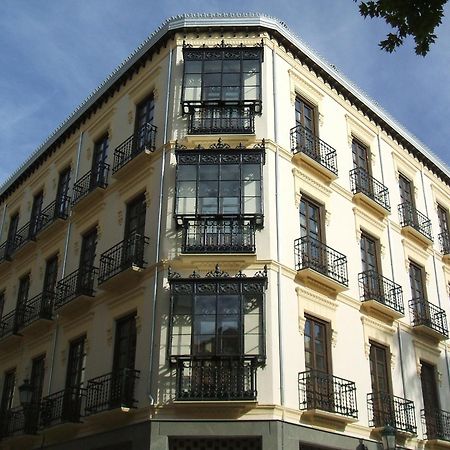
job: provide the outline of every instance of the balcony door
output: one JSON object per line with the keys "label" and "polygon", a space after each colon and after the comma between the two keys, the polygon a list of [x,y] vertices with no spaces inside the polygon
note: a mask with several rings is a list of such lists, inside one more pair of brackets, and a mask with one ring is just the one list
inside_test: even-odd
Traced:
{"label": "balcony door", "polygon": [[83,236],[81,250],[79,268],[79,279],[78,279],[80,291],[87,290],[85,291],[91,292],[93,288],[94,276],[94,265],[96,253],[97,237],[97,231],[95,228]]}
{"label": "balcony door", "polygon": [[42,208],[43,202],[43,191],[41,191],[34,196],[31,211],[30,221],[29,228],[29,238],[33,238],[39,229],[39,223],[41,215]]}
{"label": "balcony door", "polygon": [[104,185],[106,181],[106,175],[107,175],[105,166],[108,153],[109,141],[108,135],[106,134],[100,139],[95,143],[92,161],[91,182],[91,188]]}
{"label": "balcony door", "polygon": [[16,235],[18,227],[19,219],[19,213],[16,213],[11,216],[8,230],[7,241],[7,252],[8,254],[14,251],[16,247]]}
{"label": "balcony door", "polygon": [[135,365],[136,343],[136,317],[134,312],[133,314],[121,319],[116,322],[116,329],[114,353],[110,397],[111,407],[119,407],[122,403],[125,407],[133,405],[135,377],[134,374]]}
{"label": "balcony door", "polygon": [[445,434],[443,424],[441,423],[440,404],[437,387],[435,366],[434,366],[423,361],[421,361],[421,381],[424,409],[425,420],[427,431],[427,439],[436,439]]}
{"label": "balcony door", "polygon": [[410,261],[409,270],[409,274],[412,297],[414,304],[414,324],[419,324],[430,325],[431,318],[427,300],[424,279],[424,272],[423,268]]}
{"label": "balcony door", "polygon": [[448,210],[438,204],[437,208],[437,212],[439,225],[440,235],[441,249],[444,254],[450,254],[450,239],[448,215]]}
{"label": "balcony door", "polygon": [[17,300],[16,309],[16,327],[20,327],[24,322],[25,317],[26,313],[26,304],[28,300],[29,293],[30,279],[30,273],[24,276],[19,280],[19,284]]}
{"label": "balcony door", "polygon": [[124,232],[124,247],[122,259],[122,263],[127,267],[134,263],[140,266],[143,266],[144,256],[144,239],[145,233],[146,205],[145,194],[142,194],[131,202],[127,204],[126,216]]}
{"label": "balcony door", "polygon": [[76,422],[79,420],[81,407],[81,391],[84,382],[85,362],[85,343],[86,337],[84,336],[70,342],[68,360],[66,379],[62,411],[62,417],[63,421]]}
{"label": "balcony door", "polygon": [[42,309],[50,315],[51,315],[52,307],[55,294],[57,280],[58,270],[58,258],[59,257],[55,256],[46,261],[46,268],[44,278],[42,297],[43,301]]}
{"label": "balcony door", "polygon": [[4,376],[2,392],[2,396],[0,404],[0,420],[12,407],[15,389],[16,373],[15,369],[5,372]]}
{"label": "balcony door", "polygon": [[39,406],[42,398],[43,392],[45,372],[45,354],[33,359],[32,363],[30,383],[32,388],[32,405],[29,411],[25,416],[25,432],[31,434],[36,433],[39,425]]}
{"label": "balcony door", "polygon": [[410,180],[403,175],[399,173],[399,185],[400,199],[400,203],[406,203],[412,206],[414,205],[413,190],[412,184]]}
{"label": "balcony door", "polygon": [[371,169],[369,151],[368,147],[364,145],[356,139],[352,139],[352,152],[353,166],[355,170],[356,178],[355,178],[358,192],[362,192],[370,197],[374,196],[373,195],[373,185],[371,177]]}
{"label": "balcony door", "polygon": [[388,349],[385,347],[370,341],[370,351],[369,355],[371,379],[373,407],[373,419],[375,427],[382,427],[388,423],[393,427],[395,424],[395,417],[394,406],[391,401],[390,392],[391,394],[390,369],[388,359]]}
{"label": "balcony door", "polygon": [[151,133],[152,133],[151,129],[153,124],[154,118],[154,114],[155,104],[153,94],[144,100],[140,103],[138,105],[136,109],[135,134],[135,138],[136,140],[134,148],[136,153],[139,153],[145,150],[150,140]]}
{"label": "balcony door", "polygon": [[301,97],[297,97],[295,103],[295,117],[297,129],[297,145],[301,151],[316,160],[320,159],[320,155],[315,145],[315,109],[312,105],[305,101]]}
{"label": "balcony door", "polygon": [[360,249],[362,269],[365,274],[364,278],[364,298],[368,299],[372,299],[374,298],[380,301],[384,299],[383,292],[383,286],[379,276],[377,275],[381,275],[380,270],[378,246],[379,246],[378,241],[366,233],[361,233]]}
{"label": "balcony door", "polygon": [[55,214],[58,218],[58,216],[64,217],[67,213],[69,203],[68,198],[70,178],[71,169],[70,166],[65,169],[59,174],[57,193],[56,198]]}

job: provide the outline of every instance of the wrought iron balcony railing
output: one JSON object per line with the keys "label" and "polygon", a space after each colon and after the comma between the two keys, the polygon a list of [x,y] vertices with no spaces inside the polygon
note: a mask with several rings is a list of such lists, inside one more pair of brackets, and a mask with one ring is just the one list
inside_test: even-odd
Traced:
{"label": "wrought iron balcony railing", "polygon": [[347,380],[316,370],[311,370],[299,373],[298,379],[299,391],[299,410],[320,410],[345,416],[350,418],[357,419],[358,415],[356,396],[356,386],[354,382]]}
{"label": "wrought iron balcony railing", "polygon": [[0,322],[0,339],[1,339],[14,334],[17,334],[18,330],[18,326],[16,310],[14,310],[1,317]]}
{"label": "wrought iron balcony railing", "polygon": [[88,172],[75,183],[73,187],[73,194],[72,205],[74,205],[89,194],[97,188],[105,189],[108,185],[109,164],[101,163],[95,168]]}
{"label": "wrought iron balcony railing", "polygon": [[36,321],[40,319],[51,320],[52,318],[53,305],[55,297],[55,293],[50,291],[45,291],[40,294],[28,300],[23,308],[19,308],[15,311],[18,317],[17,324],[19,330],[24,328]]}
{"label": "wrought iron balcony railing", "polygon": [[309,130],[300,124],[290,130],[291,142],[291,150],[294,154],[303,153],[337,176],[338,175],[337,162],[337,154],[335,149],[316,136]]}
{"label": "wrought iron balcony railing", "polygon": [[368,414],[370,427],[383,427],[389,425],[399,431],[415,434],[417,433],[417,427],[416,423],[414,402],[403,398],[397,397],[388,393],[380,392],[375,393],[369,393],[367,396]]}
{"label": "wrought iron balcony railing", "polygon": [[20,435],[33,435],[37,433],[39,426],[39,418],[40,404],[33,404],[26,407],[17,407],[6,411],[0,414],[0,437],[8,437]]}
{"label": "wrought iron balcony railing", "polygon": [[368,172],[361,168],[356,168],[350,171],[350,179],[351,189],[353,194],[362,193],[382,207],[387,211],[391,211],[388,188],[371,176],[370,176]]}
{"label": "wrought iron balcony railing", "polygon": [[41,402],[40,421],[40,428],[47,428],[64,423],[71,422],[76,423],[80,422],[82,415],[82,407],[84,403],[85,391],[82,387],[71,387],[44,397]]}
{"label": "wrought iron balcony railing", "polygon": [[70,197],[66,196],[60,196],[62,197],[54,201],[41,211],[38,217],[37,222],[37,233],[49,226],[58,219],[66,220],[68,217],[70,202]]}
{"label": "wrought iron balcony railing", "polygon": [[398,208],[400,220],[400,225],[403,227],[410,226],[428,239],[432,241],[433,240],[431,228],[431,221],[423,214],[414,208],[410,203],[406,202],[399,205]]}
{"label": "wrought iron balcony railing", "polygon": [[348,281],[347,260],[346,256],[327,246],[316,239],[309,236],[305,236],[294,241],[294,246],[296,261],[296,270],[299,271],[303,269],[312,269],[348,287]]}
{"label": "wrought iron balcony railing", "polygon": [[4,243],[0,245],[0,263],[4,261],[10,260],[9,250],[8,246],[8,242],[4,242]]}
{"label": "wrought iron balcony railing", "polygon": [[115,173],[133,159],[139,154],[145,151],[150,152],[155,152],[155,143],[157,127],[150,123],[146,123],[135,131],[135,132],[117,147],[114,152],[114,160],[112,172]]}
{"label": "wrought iron balcony railing", "polygon": [[439,440],[450,441],[450,412],[445,411],[436,409],[437,410],[433,410],[421,409],[421,416],[423,431],[424,435],[427,440]]}
{"label": "wrought iron balcony railing", "polygon": [[129,408],[135,408],[137,404],[135,397],[135,390],[140,372],[136,370],[124,368],[117,371],[94,378],[88,381],[86,391],[86,398],[85,415],[92,415],[104,411],[122,407]]}
{"label": "wrought iron balcony railing", "polygon": [[94,291],[96,276],[98,272],[97,268],[92,266],[88,266],[83,268],[80,268],[70,274],[58,282],[57,287],[57,294],[55,300],[55,308],[58,309],[71,301],[77,297],[84,295],[85,296],[94,296],[95,291]]}
{"label": "wrought iron balcony railing", "polygon": [[214,134],[218,133],[231,134],[253,134],[255,130],[254,124],[255,114],[255,104],[247,105],[214,105],[199,107],[192,107],[189,113],[189,119],[188,134]]}
{"label": "wrought iron balcony railing", "polygon": [[250,401],[257,399],[256,379],[257,366],[255,359],[233,358],[225,358],[221,359],[177,359],[176,364],[176,401]]}
{"label": "wrought iron balcony railing", "polygon": [[445,255],[450,255],[450,236],[449,232],[443,232],[438,235],[441,248],[441,252]]}
{"label": "wrought iron balcony railing", "polygon": [[130,236],[103,253],[100,258],[100,262],[98,282],[100,284],[129,268],[133,267],[144,268],[148,262],[145,259],[145,251],[149,243],[149,237],[134,233]]}
{"label": "wrought iron balcony railing", "polygon": [[184,221],[183,226],[183,234],[182,253],[255,253],[255,232],[256,228],[254,222],[235,219],[203,219],[199,220]]}
{"label": "wrought iron balcony railing", "polygon": [[422,298],[414,298],[409,301],[411,323],[413,327],[419,326],[423,325],[435,331],[448,339],[448,328],[445,310],[433,304]]}
{"label": "wrought iron balcony railing", "polygon": [[387,306],[404,315],[404,309],[402,287],[390,280],[377,273],[376,271],[370,270],[371,271],[366,271],[359,274],[359,281],[360,297],[361,301],[375,300],[380,303]]}
{"label": "wrought iron balcony railing", "polygon": [[9,256],[10,256],[21,247],[31,240],[35,239],[36,232],[37,230],[36,226],[37,224],[36,219],[35,221],[26,223],[24,226],[17,230],[14,236],[9,243],[8,248],[8,252]]}

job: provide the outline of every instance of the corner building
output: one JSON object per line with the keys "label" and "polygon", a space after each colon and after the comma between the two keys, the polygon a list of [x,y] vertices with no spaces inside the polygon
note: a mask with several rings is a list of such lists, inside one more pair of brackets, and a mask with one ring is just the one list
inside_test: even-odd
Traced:
{"label": "corner building", "polygon": [[394,429],[397,449],[450,449],[450,412],[448,327],[450,268],[449,210],[449,170],[370,99],[305,46],[283,23],[263,15],[244,15],[188,15],[171,18],[149,37],[62,125],[0,189],[0,448],[6,450],[42,448],[56,450],[284,450],[379,449],[384,432]]}

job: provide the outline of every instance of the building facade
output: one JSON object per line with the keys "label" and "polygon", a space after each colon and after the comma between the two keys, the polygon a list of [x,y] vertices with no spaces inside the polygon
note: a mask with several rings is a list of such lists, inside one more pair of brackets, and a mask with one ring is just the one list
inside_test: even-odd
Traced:
{"label": "building facade", "polygon": [[447,316],[450,310],[449,170],[372,101],[305,46],[283,23],[262,15],[189,15],[169,19],[133,53],[62,125],[0,189],[0,449],[173,450],[266,450],[379,449],[382,434],[393,427],[398,449],[450,449],[450,376]]}

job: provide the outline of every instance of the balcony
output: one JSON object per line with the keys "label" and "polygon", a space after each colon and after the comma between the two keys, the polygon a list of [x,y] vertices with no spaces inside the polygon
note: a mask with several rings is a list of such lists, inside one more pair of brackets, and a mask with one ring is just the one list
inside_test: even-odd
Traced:
{"label": "balcony", "polygon": [[87,416],[115,409],[127,410],[132,408],[136,408],[137,404],[135,397],[135,390],[140,372],[135,370],[124,368],[124,369],[94,378],[88,381],[86,391],[86,399],[85,414]]}
{"label": "balcony", "polygon": [[59,220],[63,221],[68,218],[70,203],[70,197],[66,196],[62,196],[61,198],[51,203],[45,208],[41,211],[38,217],[37,222],[37,234],[42,232]]}
{"label": "balcony", "polygon": [[421,416],[423,431],[424,435],[427,440],[435,440],[446,441],[447,443],[446,448],[450,447],[450,412],[439,410],[438,409],[430,411],[423,409],[421,411]]}
{"label": "balcony", "polygon": [[389,319],[392,321],[396,319],[404,316],[404,309],[402,289],[401,286],[386,278],[374,271],[366,271],[359,274],[359,281],[360,299],[362,303],[362,308],[369,312],[373,312]]}
{"label": "balcony", "polygon": [[358,415],[356,396],[356,387],[354,382],[347,380],[322,372],[314,370],[299,373],[298,379],[299,393],[299,409],[304,412],[307,418],[323,420],[333,422],[349,423],[357,421]]}
{"label": "balcony", "polygon": [[37,227],[37,222],[35,221],[34,223],[30,221],[18,230],[16,232],[14,236],[10,242],[8,248],[8,255],[11,256],[20,249],[24,247],[28,243],[35,240],[35,238]]}
{"label": "balcony", "polygon": [[402,233],[420,242],[426,247],[432,244],[433,241],[431,227],[431,221],[424,215],[418,211],[409,203],[401,203],[398,207],[400,222],[402,229]]}
{"label": "balcony", "polygon": [[353,199],[355,202],[368,207],[373,211],[383,217],[387,216],[391,212],[388,188],[371,176],[362,168],[357,168],[350,171],[350,184],[353,195]]}
{"label": "balcony", "polygon": [[77,180],[73,187],[73,193],[72,206],[74,207],[87,197],[90,193],[95,192],[99,193],[103,190],[108,186],[108,181],[109,165],[105,163],[100,163],[98,167],[92,170],[87,173],[81,178]]}
{"label": "balcony", "polygon": [[98,268],[91,266],[78,269],[58,282],[57,287],[57,293],[55,301],[55,309],[59,311],[60,314],[65,313],[69,314],[89,305],[95,293],[94,289],[96,276],[98,272]]}
{"label": "balcony", "polygon": [[219,402],[248,401],[255,402],[257,397],[256,382],[256,376],[257,368],[255,359],[234,358],[214,359],[193,359],[177,359],[176,364],[176,401],[196,402],[211,401]]}
{"label": "balcony", "polygon": [[409,301],[411,324],[417,332],[428,336],[437,340],[446,340],[448,337],[448,331],[446,315],[445,311],[439,307],[429,302],[422,298],[416,298]]}
{"label": "balcony", "polygon": [[44,429],[67,423],[77,423],[81,422],[81,417],[82,405],[84,401],[84,390],[79,387],[74,387],[72,388],[68,388],[50,395],[43,398],[41,402],[40,427]]}
{"label": "balcony", "polygon": [[9,337],[14,336],[18,337],[18,317],[17,312],[18,311],[14,310],[6,314],[0,318],[0,340],[4,341]]}
{"label": "balcony", "polygon": [[9,244],[7,241],[0,245],[0,263],[2,263],[4,261],[9,261],[11,260],[10,255]]}
{"label": "balcony", "polygon": [[8,410],[0,416],[0,437],[4,438],[8,437],[26,435],[33,435],[37,434],[39,423],[39,404],[35,404],[27,407],[26,409],[22,407],[18,407]]}
{"label": "balcony", "polygon": [[388,393],[379,392],[377,393],[369,393],[367,396],[368,414],[369,420],[369,426],[381,429],[388,424],[400,432],[413,434],[417,434],[417,428],[416,423],[414,402],[403,398],[397,397]]}
{"label": "balcony", "polygon": [[327,291],[331,291],[334,293],[342,292],[348,288],[348,283],[347,260],[346,256],[329,247],[312,237],[307,236],[297,239],[294,243],[294,247],[296,262],[296,269],[298,272],[297,278],[306,284],[311,284],[313,287],[319,285]]}
{"label": "balcony", "polygon": [[337,154],[335,149],[316,136],[309,130],[304,127],[300,124],[290,130],[291,142],[291,150],[294,155],[298,155],[299,160],[306,165],[314,169],[327,179],[329,181],[331,181],[338,177],[337,160]]}
{"label": "balcony", "polygon": [[[147,262],[145,257],[146,249],[149,243],[149,238],[138,234],[133,234],[102,254],[100,258],[100,264],[98,282],[104,288],[118,287],[119,284],[126,284],[126,281],[135,277],[146,267]],[[116,282],[111,282],[114,277]]]}
{"label": "balcony", "polygon": [[182,253],[255,253],[255,225],[253,222],[236,219],[203,219],[201,220],[192,220],[183,222],[183,232]]}
{"label": "balcony", "polygon": [[255,114],[255,104],[250,104],[246,105],[238,105],[234,106],[228,105],[221,106],[217,105],[213,105],[201,107],[192,107],[189,112],[189,117],[188,134],[196,135],[201,134],[216,134],[220,133],[227,134],[254,134],[255,130],[254,124]]}
{"label": "balcony", "polygon": [[[445,262],[450,262],[450,236],[449,232],[443,232],[438,235],[438,236],[440,244],[440,248],[444,258]],[[1,254],[0,257],[1,259]]]}
{"label": "balcony", "polygon": [[[114,175],[122,168],[126,165],[132,170],[132,166],[138,168],[147,154],[147,156],[155,151],[155,143],[157,127],[150,123],[146,123],[117,147],[114,152],[114,162],[112,171]],[[129,164],[132,160],[134,164]]]}
{"label": "balcony", "polygon": [[39,324],[41,325],[47,323],[52,320],[53,305],[55,297],[55,292],[45,291],[27,301],[22,311],[17,311],[19,318],[17,321],[18,330],[24,330],[28,328],[28,330],[33,329],[35,330],[40,329]]}

